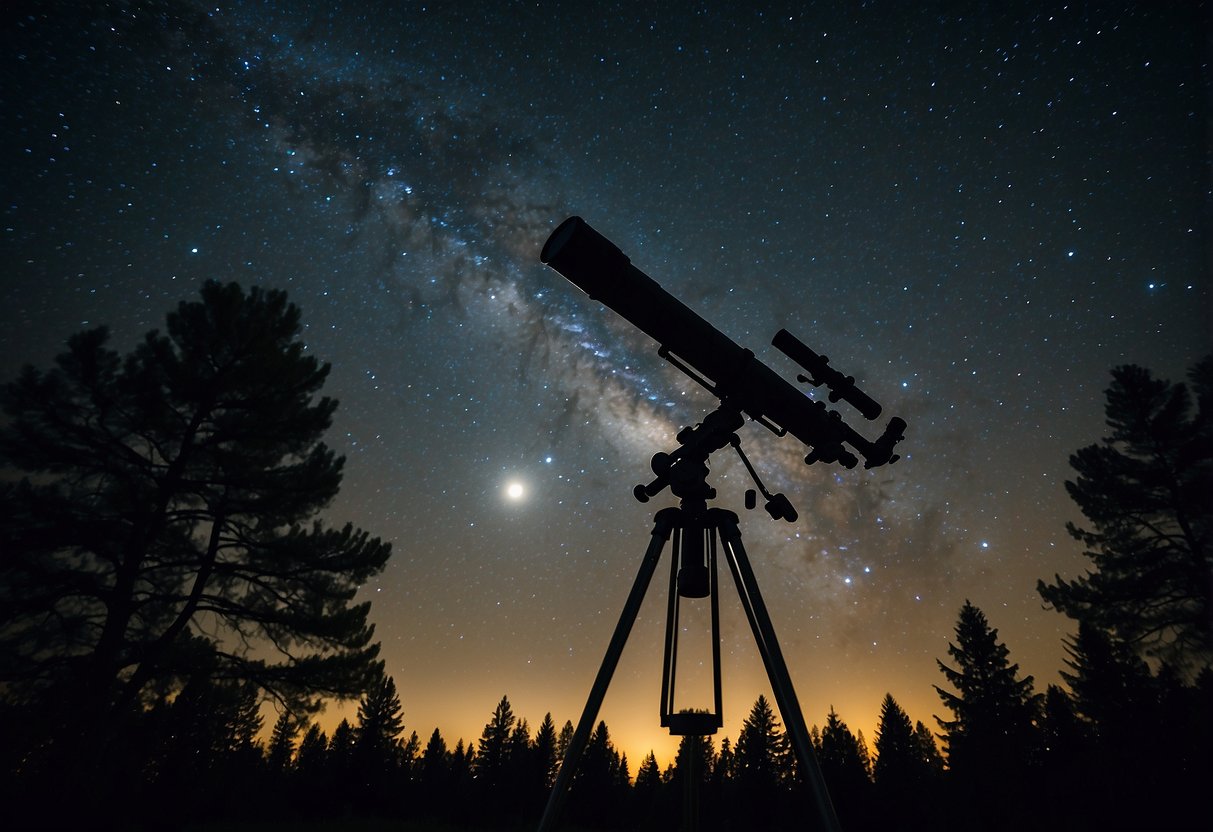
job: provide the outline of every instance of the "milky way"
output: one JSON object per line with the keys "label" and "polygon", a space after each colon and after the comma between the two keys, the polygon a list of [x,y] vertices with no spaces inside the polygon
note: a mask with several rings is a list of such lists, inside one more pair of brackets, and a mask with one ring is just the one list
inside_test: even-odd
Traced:
{"label": "milky way", "polygon": [[[936,666],[966,597],[983,608],[1027,673],[1055,682],[1068,621],[1041,608],[1034,581],[1083,568],[1063,523],[1079,518],[1064,494],[1067,454],[1102,435],[1101,397],[1111,366],[1132,361],[1177,379],[1209,344],[1204,126],[1209,118],[1199,37],[1208,8],[1016,3],[970,17],[902,3],[792,4],[782,11],[608,6],[583,15],[543,4],[164,3],[45,8],[5,23],[3,373],[47,362],[73,330],[106,323],[127,346],[209,277],[284,288],[303,311],[308,349],[334,366],[327,392],[342,402],[329,441],[348,457],[343,494],[329,512],[394,542],[389,569],[366,590],[410,729],[473,739],[503,692],[529,720],[576,718],[647,539],[653,508],[633,502],[631,486],[650,478],[647,459],[716,406],[713,398],[656,355],[657,344],[537,261],[544,239],[566,215],[582,215],[671,293],[789,379],[798,371],[768,343],[785,326],[909,423],[900,463],[871,471],[805,465],[799,443],[748,425],[742,441],[770,489],[786,492],[802,514],[795,525],[745,513],[742,528],[811,724],[831,706],[869,734],[886,690],[924,723],[938,710]],[[632,757],[671,746],[656,731],[661,590],[655,589],[602,714]],[[733,734],[764,682],[743,617],[726,610],[726,734]],[[721,504],[739,510],[747,475],[724,451],[712,461]],[[883,428],[844,408],[844,417],[870,438]],[[524,484],[524,498],[506,499],[509,482]]]}

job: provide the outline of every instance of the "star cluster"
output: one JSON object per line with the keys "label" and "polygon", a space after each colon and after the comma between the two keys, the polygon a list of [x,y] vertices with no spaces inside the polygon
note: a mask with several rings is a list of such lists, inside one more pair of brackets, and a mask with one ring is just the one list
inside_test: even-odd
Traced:
{"label": "star cluster", "polygon": [[[1013,3],[968,13],[894,2],[750,8],[615,3],[581,14],[550,3],[149,3],[40,6],[4,26],[3,372],[10,379],[24,362],[46,365],[72,331],[105,323],[127,347],[208,277],[285,288],[304,312],[307,348],[334,366],[326,392],[342,402],[329,441],[348,457],[343,492],[330,511],[394,542],[390,567],[366,592],[410,728],[473,740],[503,692],[530,721],[576,719],[647,540],[653,507],[634,503],[630,487],[649,478],[648,457],[713,408],[713,398],[656,356],[656,344],[537,262],[542,242],[564,216],[581,214],[674,295],[789,378],[797,370],[766,343],[786,326],[910,424],[900,463],[868,472],[804,465],[798,443],[748,426],[744,445],[770,488],[788,493],[802,515],[794,525],[745,514],[742,528],[810,723],[822,721],[830,705],[869,735],[886,690],[924,723],[940,708],[931,687],[963,600],[982,606],[1025,671],[1054,682],[1068,621],[1041,608],[1034,581],[1084,564],[1063,525],[1078,514],[1064,494],[1068,454],[1102,435],[1102,392],[1112,365],[1137,362],[1175,379],[1209,346],[1207,231],[1207,67],[1199,39],[1208,4]],[[656,730],[663,593],[654,588],[602,714],[631,758],[673,748]],[[766,684],[743,617],[725,610],[727,735]],[[723,452],[712,466],[721,504],[740,509],[746,472]],[[844,415],[869,437],[881,430],[852,411]]]}

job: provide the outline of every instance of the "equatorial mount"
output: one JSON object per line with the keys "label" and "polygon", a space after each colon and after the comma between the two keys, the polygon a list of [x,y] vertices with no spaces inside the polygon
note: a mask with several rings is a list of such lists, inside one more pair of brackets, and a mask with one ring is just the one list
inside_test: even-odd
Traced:
{"label": "equatorial mount", "polygon": [[[704,501],[716,498],[716,490],[707,484],[706,477],[709,471],[707,461],[712,453],[727,446],[733,447],[755,484],[766,500],[764,508],[773,519],[795,522],[799,515],[788,498],[782,493],[773,494],[766,489],[756,471],[741,447],[741,441],[736,431],[746,423],[739,409],[723,403],[698,425],[684,428],[675,436],[680,446],[673,453],[657,452],[651,459],[650,466],[656,478],[649,483],[636,485],[632,492],[640,503],[646,503],[667,487],[682,500],[685,509],[688,499]],[[755,490],[751,489],[746,491],[746,509],[753,509],[756,504]]]}

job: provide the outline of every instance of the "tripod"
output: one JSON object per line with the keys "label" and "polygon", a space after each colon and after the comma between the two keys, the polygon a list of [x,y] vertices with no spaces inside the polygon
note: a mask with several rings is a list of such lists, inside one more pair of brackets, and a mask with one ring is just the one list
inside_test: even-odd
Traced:
{"label": "tripod", "polygon": [[[736,513],[706,505],[717,493],[706,483],[708,455],[732,443],[768,501],[766,508],[775,518],[795,519],[795,512],[784,496],[768,494],[742,452],[734,431],[744,423],[741,413],[725,405],[708,416],[700,426],[683,430],[678,436],[681,447],[672,454],[658,453],[651,464],[657,478],[649,484],[637,486],[634,493],[643,503],[667,486],[680,498],[680,506],[661,509],[655,515],[652,536],[560,769],[539,826],[539,832],[551,832],[558,818],[575,772],[595,724],[608,687],[667,542],[676,534],[674,561],[672,565],[661,706],[661,724],[676,735],[711,735],[721,725],[719,641],[715,567],[718,541],[727,562],[761,656],[800,769],[811,792],[820,828],[836,832],[840,829],[779,644],[740,535]],[[703,597],[712,594],[715,714],[671,713],[673,700],[673,667],[676,657],[678,596]],[[708,560],[703,561],[705,543]]]}

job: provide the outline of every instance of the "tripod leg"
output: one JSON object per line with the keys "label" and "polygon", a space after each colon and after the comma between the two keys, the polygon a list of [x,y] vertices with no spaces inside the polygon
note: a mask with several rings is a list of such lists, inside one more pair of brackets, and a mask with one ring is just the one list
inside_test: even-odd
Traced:
{"label": "tripod leg", "polygon": [[771,622],[752,569],[742,544],[736,516],[729,512],[721,511],[716,515],[728,562],[769,678],[783,720],[791,739],[796,756],[814,799],[821,828],[834,832],[840,832],[840,826],[814,753],[806,724]]}
{"label": "tripod leg", "polygon": [[563,761],[538,828],[539,832],[551,830],[558,818],[578,764],[588,742],[609,684],[638,613],[665,545],[680,513],[680,508],[666,508],[657,513],[651,540],[600,667],[586,704]]}

